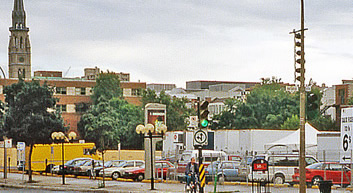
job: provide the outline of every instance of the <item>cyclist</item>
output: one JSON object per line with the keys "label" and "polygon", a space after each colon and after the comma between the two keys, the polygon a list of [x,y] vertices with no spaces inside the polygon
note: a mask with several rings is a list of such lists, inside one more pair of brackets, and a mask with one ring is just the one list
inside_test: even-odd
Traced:
{"label": "cyclist", "polygon": [[191,181],[193,181],[194,185],[195,183],[195,176],[196,178],[195,174],[197,174],[198,176],[199,167],[197,163],[196,162],[194,157],[192,157],[190,162],[187,164],[185,172],[186,176],[186,186],[189,187]]}

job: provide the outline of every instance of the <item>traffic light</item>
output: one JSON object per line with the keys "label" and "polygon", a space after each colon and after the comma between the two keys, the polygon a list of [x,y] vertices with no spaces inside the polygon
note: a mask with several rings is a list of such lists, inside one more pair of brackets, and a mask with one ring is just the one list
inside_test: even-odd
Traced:
{"label": "traffic light", "polygon": [[208,115],[209,113],[208,108],[209,103],[208,101],[204,101],[202,102],[201,102],[199,110],[200,112],[200,127],[203,128],[207,128],[209,124]]}
{"label": "traffic light", "polygon": [[[304,73],[304,68],[303,68],[305,61],[303,61],[303,65],[302,63],[301,65],[302,61],[301,57],[302,58],[304,54],[301,49],[302,42],[301,41],[301,33],[295,33],[295,79],[299,81],[300,81],[302,73]],[[299,50],[296,49],[299,48]]]}
{"label": "traffic light", "polygon": [[309,111],[313,110],[317,110],[319,106],[318,101],[318,96],[316,94],[312,93],[308,95],[307,98],[307,110]]}

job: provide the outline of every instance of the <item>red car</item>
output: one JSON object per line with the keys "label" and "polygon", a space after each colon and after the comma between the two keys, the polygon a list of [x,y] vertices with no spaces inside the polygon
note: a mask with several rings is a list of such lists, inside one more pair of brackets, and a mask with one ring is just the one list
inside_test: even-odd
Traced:
{"label": "red car", "polygon": [[[142,168],[135,169],[131,170],[128,170],[124,172],[122,177],[124,178],[133,179],[137,181],[141,181],[144,179],[145,167],[144,165]],[[162,167],[163,169],[163,178],[166,179],[167,171],[170,167],[171,168],[175,166],[168,161],[155,161],[156,177],[161,178],[162,176]],[[151,166],[146,166],[149,167]]]}
{"label": "red car", "polygon": [[[332,181],[333,184],[337,184],[340,185],[341,183],[345,186],[349,185],[350,183],[350,179],[351,173],[349,168],[340,164],[336,162],[327,162],[323,163],[316,163],[306,167],[306,182],[310,185],[318,185],[318,182],[322,180],[327,180]],[[299,183],[299,170],[297,169],[296,168],[295,173],[292,177],[294,183]],[[343,180],[342,178],[343,175]]]}

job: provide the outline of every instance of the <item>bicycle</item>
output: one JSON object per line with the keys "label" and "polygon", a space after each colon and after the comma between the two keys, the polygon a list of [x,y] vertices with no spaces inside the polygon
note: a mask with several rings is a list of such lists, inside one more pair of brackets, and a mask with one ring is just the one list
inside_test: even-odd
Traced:
{"label": "bicycle", "polygon": [[199,193],[201,188],[201,185],[200,184],[198,175],[196,173],[192,172],[191,175],[193,179],[194,177],[194,180],[191,180],[190,184],[187,184],[187,181],[185,187],[185,192],[188,193]]}

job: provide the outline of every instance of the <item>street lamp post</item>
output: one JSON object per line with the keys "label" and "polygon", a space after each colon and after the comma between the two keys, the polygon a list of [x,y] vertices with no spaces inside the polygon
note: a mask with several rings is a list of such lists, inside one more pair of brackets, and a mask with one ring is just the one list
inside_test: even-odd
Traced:
{"label": "street lamp post", "polygon": [[155,138],[163,138],[164,133],[167,131],[167,126],[163,124],[156,128],[156,133],[160,133],[160,135],[153,135],[154,131],[155,130],[154,125],[149,123],[145,126],[141,124],[136,127],[136,130],[137,134],[147,134],[149,135],[144,135],[144,138],[149,138],[150,140],[150,149],[151,173],[151,190],[155,190],[154,185],[154,179],[153,162],[153,144],[152,139]]}
{"label": "street lamp post", "polygon": [[70,132],[66,138],[65,134],[62,132],[54,132],[51,134],[51,138],[55,141],[61,142],[62,144],[62,184],[65,185],[65,177],[64,160],[65,162],[64,155],[64,143],[67,142],[72,141],[70,140],[76,139],[76,135],[77,136],[75,132]]}

